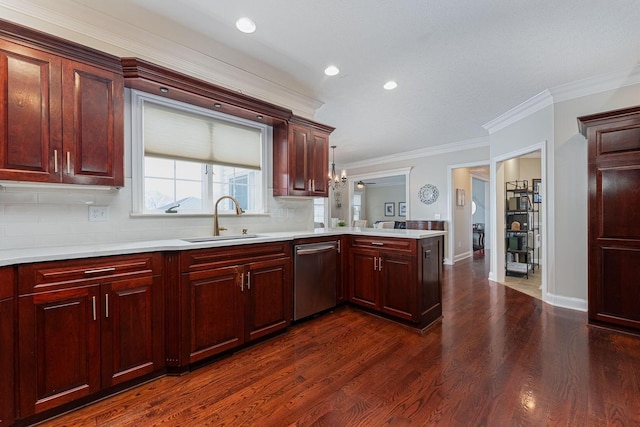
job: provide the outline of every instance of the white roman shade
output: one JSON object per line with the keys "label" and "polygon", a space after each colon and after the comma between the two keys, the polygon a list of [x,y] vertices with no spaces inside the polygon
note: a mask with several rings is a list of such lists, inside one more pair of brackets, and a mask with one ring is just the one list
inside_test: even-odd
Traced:
{"label": "white roman shade", "polygon": [[220,119],[185,111],[179,109],[146,102],[144,106],[144,151],[145,155],[214,164],[260,170],[261,166],[261,130],[247,126]]}

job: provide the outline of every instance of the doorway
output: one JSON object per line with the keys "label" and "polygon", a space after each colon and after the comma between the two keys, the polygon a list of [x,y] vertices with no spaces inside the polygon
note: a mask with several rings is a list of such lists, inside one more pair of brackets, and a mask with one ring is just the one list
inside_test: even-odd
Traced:
{"label": "doorway", "polygon": [[[491,168],[491,204],[496,213],[491,219],[491,225],[495,231],[491,237],[495,256],[491,260],[490,280],[515,288],[518,281],[526,287],[520,290],[544,301],[546,297],[549,272],[547,260],[548,238],[546,231],[548,204],[545,197],[548,180],[546,160],[546,141],[492,159]],[[526,184],[526,188],[531,191],[526,193],[533,203],[533,179],[537,181],[539,225],[533,227],[529,214],[523,214],[523,219],[518,221],[521,228],[519,236],[527,234],[526,240],[510,239],[517,236],[507,219],[508,210],[513,213],[514,207],[509,205],[515,200],[507,201],[506,182],[520,181],[521,188]],[[518,265],[514,267],[522,267],[521,273],[532,272],[528,275],[507,274],[507,262],[527,263],[527,266]],[[509,258],[510,253],[527,251],[535,248],[524,258]],[[530,263],[536,263],[534,272]],[[523,228],[525,221],[527,226]]]}

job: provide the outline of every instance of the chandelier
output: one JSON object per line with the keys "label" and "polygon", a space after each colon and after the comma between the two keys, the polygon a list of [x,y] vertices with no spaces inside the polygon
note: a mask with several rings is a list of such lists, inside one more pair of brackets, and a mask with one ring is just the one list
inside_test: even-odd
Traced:
{"label": "chandelier", "polygon": [[335,190],[339,187],[342,187],[346,185],[347,179],[346,170],[342,170],[341,176],[336,173],[335,162],[335,151],[336,145],[331,146],[332,152],[332,159],[331,168],[328,176],[329,180],[328,184],[331,189]]}

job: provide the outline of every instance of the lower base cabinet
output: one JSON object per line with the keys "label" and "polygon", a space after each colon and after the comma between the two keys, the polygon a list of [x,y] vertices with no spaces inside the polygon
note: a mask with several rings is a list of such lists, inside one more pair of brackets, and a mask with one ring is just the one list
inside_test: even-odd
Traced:
{"label": "lower base cabinet", "polygon": [[423,328],[442,317],[441,296],[442,259],[444,242],[442,236],[433,237],[419,240],[368,236],[352,236],[350,248],[350,302],[374,312],[379,313],[418,328]]}
{"label": "lower base cabinet", "polygon": [[14,326],[15,302],[14,298],[15,288],[14,271],[12,267],[0,268],[0,426],[7,426],[12,424],[15,418],[15,405],[14,392],[15,384],[14,365],[15,361],[14,356],[14,337],[15,331]]}
{"label": "lower base cabinet", "polygon": [[167,356],[177,366],[184,367],[257,339],[286,329],[290,323],[292,314],[292,286],[290,246],[288,242],[270,244],[197,250],[184,252],[180,256],[182,275],[178,294],[183,322],[177,333],[176,341],[181,342],[181,346],[168,347],[168,352],[176,352]]}
{"label": "lower base cabinet", "polygon": [[90,259],[79,261],[37,263],[19,267],[18,329],[19,385],[19,409],[21,418],[31,416],[77,400],[133,379],[155,372],[162,372],[164,365],[164,340],[162,294],[160,272],[161,254]]}

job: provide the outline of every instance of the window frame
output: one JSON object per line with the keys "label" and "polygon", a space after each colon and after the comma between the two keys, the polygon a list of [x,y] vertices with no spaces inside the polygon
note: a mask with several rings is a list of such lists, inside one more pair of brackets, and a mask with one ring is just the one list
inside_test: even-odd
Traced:
{"label": "window frame", "polygon": [[199,114],[220,120],[226,120],[233,123],[252,127],[260,130],[262,137],[260,149],[261,167],[261,183],[255,190],[261,192],[261,201],[253,211],[247,211],[248,214],[267,214],[268,200],[268,184],[270,169],[270,164],[268,160],[269,148],[272,144],[273,134],[272,128],[266,124],[259,123],[167,98],[133,89],[130,89],[131,103],[131,147],[132,211],[133,215],[162,216],[173,217],[198,215],[209,216],[213,215],[214,205],[211,179],[203,179],[203,196],[203,210],[180,212],[170,214],[154,211],[145,211],[144,191],[145,170],[144,161],[145,157],[144,148],[144,104],[150,102],[192,113]]}

